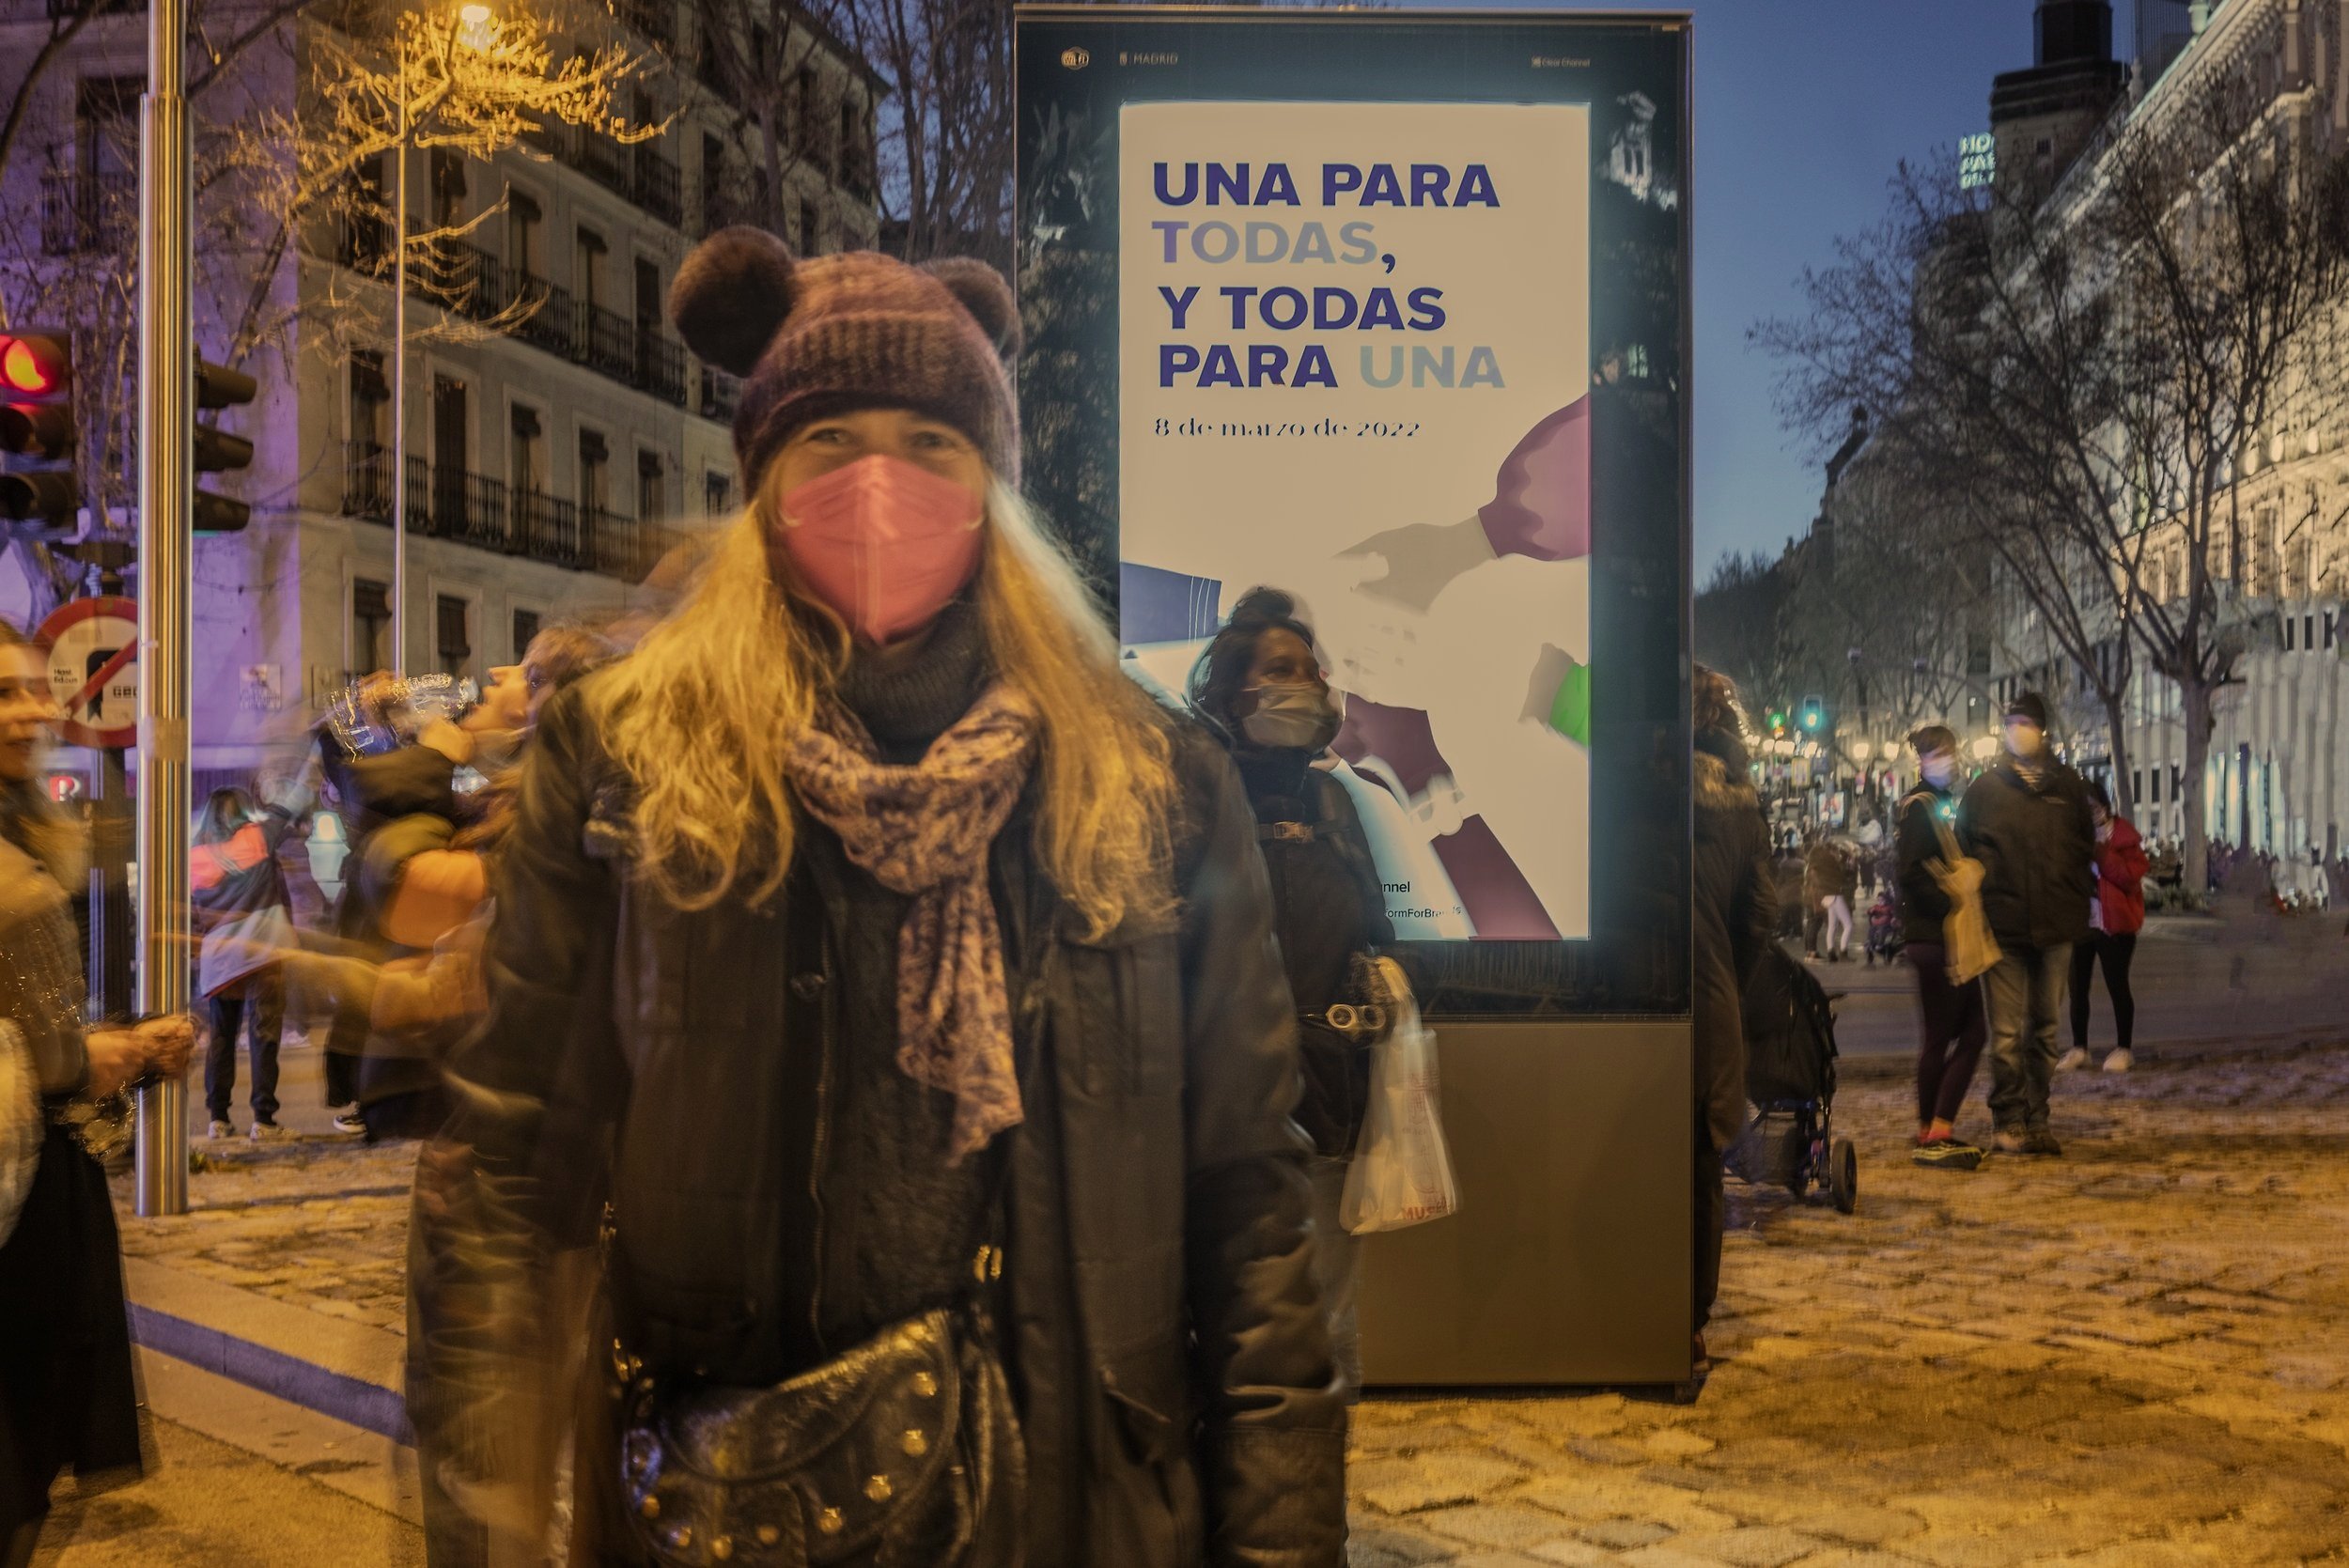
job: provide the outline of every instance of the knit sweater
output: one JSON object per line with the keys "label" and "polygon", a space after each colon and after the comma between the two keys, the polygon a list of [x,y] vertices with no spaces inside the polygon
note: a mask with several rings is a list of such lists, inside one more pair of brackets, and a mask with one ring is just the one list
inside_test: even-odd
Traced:
{"label": "knit sweater", "polygon": [[[894,1322],[955,1297],[968,1280],[972,1254],[983,1239],[995,1149],[950,1168],[945,1157],[955,1110],[952,1094],[914,1082],[897,1065],[896,977],[899,934],[910,901],[850,862],[834,834],[803,814],[800,820],[803,855],[820,858],[821,877],[845,895],[830,930],[839,1023],[833,1062],[808,1063],[821,1107],[800,1153],[810,1164],[821,1219],[818,1272],[811,1282],[817,1336],[796,1358],[811,1363],[845,1351]],[[865,724],[888,764],[910,765],[968,710],[991,675],[979,617],[972,605],[957,602],[945,613],[913,662],[887,670],[860,650],[839,685],[841,702]]]}

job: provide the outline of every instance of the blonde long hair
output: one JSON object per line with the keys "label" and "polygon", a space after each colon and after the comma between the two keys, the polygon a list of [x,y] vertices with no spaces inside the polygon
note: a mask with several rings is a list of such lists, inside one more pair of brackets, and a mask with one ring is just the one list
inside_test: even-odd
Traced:
{"label": "blonde long hair", "polygon": [[[637,870],[654,891],[681,909],[708,908],[733,893],[756,906],[779,891],[791,861],[795,828],[783,738],[810,723],[836,683],[850,652],[846,627],[789,581],[787,556],[770,548],[762,496],[724,529],[683,602],[595,688],[605,744],[634,783]],[[1097,940],[1129,918],[1161,917],[1171,906],[1169,822],[1176,801],[1168,716],[1118,668],[1117,647],[1097,601],[1014,491],[990,484],[977,602],[992,661],[1000,678],[1030,698],[1039,714],[1037,861]]]}

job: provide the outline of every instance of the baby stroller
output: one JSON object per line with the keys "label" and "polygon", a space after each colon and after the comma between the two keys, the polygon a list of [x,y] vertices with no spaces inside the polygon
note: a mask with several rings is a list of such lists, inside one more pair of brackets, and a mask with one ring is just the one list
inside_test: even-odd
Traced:
{"label": "baby stroller", "polygon": [[1873,968],[1880,961],[1889,965],[1896,959],[1905,945],[1901,919],[1891,887],[1888,884],[1880,893],[1868,913],[1866,943],[1867,966]]}
{"label": "baby stroller", "polygon": [[1803,963],[1770,943],[1742,998],[1748,1052],[1747,1094],[1757,1113],[1744,1133],[1724,1156],[1728,1168],[1750,1185],[1781,1184],[1799,1200],[1814,1187],[1826,1189],[1839,1213],[1854,1212],[1858,1189],[1856,1152],[1851,1141],[1832,1135],[1831,1108],[1837,1079],[1832,1000]]}

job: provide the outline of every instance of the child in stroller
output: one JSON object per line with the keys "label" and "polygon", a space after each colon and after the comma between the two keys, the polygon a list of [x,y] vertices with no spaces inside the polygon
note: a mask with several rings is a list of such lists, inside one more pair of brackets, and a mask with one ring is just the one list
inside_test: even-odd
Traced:
{"label": "child in stroller", "polygon": [[1868,927],[1865,944],[1867,967],[1872,968],[1880,960],[1889,966],[1896,960],[1904,945],[1903,929],[1892,886],[1889,882],[1881,887],[1868,916]]}

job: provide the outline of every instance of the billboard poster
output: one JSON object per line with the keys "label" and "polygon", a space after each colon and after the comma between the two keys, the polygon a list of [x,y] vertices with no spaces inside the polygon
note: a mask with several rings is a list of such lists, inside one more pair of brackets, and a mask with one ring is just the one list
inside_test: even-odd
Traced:
{"label": "billboard poster", "polygon": [[1031,491],[1112,592],[1128,672],[1178,705],[1198,655],[1241,596],[1261,583],[1295,596],[1345,719],[1324,766],[1347,790],[1368,835],[1398,939],[1417,944],[1434,1011],[1490,1015],[1670,1013],[1686,1007],[1686,23],[1676,18],[1424,13],[1330,13],[1027,7],[1019,11],[1021,377]]}
{"label": "billboard poster", "polygon": [[1294,592],[1316,630],[1346,717],[1331,764],[1365,824],[1399,939],[1579,939],[1589,937],[1589,111],[1580,105],[1183,102],[1126,105],[1119,132],[1121,633],[1132,666],[1174,691],[1202,647],[1190,611],[1268,582]]}

